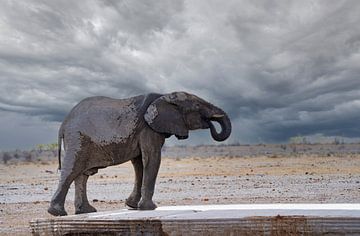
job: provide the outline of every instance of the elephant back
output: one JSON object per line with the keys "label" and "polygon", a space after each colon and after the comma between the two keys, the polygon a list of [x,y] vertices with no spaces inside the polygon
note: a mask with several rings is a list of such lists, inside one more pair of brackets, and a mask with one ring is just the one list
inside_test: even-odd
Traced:
{"label": "elephant back", "polygon": [[121,99],[116,99],[105,97],[91,97],[93,98],[88,98],[82,101],[76,106],[73,109],[70,113],[66,121],[65,128],[67,135],[73,136],[77,134],[86,135],[94,142],[101,145],[105,145],[113,143],[123,143],[135,131],[138,121],[138,107],[135,105],[137,98]]}

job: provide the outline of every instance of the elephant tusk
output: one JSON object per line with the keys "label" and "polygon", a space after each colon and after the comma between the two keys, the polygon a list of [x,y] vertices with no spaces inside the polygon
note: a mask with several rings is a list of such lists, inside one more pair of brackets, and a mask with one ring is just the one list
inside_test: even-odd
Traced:
{"label": "elephant tusk", "polygon": [[220,118],[224,117],[224,114],[216,114],[211,117],[212,118]]}

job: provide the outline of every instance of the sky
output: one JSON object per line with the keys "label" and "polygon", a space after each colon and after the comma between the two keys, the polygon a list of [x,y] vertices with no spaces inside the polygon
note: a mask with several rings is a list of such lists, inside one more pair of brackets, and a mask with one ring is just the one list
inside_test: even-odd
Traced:
{"label": "sky", "polygon": [[[190,0],[179,1],[163,0],[150,1],[128,0],[50,1],[46,0],[20,1],[3,0],[0,9],[0,149],[30,148],[40,143],[56,143],[58,127],[71,108],[83,98],[98,95],[120,98],[124,98],[152,92],[161,93],[184,91],[195,94],[220,107],[229,114],[233,127],[232,135],[225,143],[277,143],[286,142],[293,136],[340,136],[350,139],[360,137],[360,2],[335,0],[274,1]],[[188,140],[182,141],[171,138],[167,144],[214,144],[207,130],[191,132]]]}

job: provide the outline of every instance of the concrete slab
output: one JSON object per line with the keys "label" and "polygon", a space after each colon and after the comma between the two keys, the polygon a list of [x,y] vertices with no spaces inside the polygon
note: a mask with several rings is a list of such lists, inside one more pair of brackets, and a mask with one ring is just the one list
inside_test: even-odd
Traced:
{"label": "concrete slab", "polygon": [[187,206],[168,206],[160,207],[153,211],[141,211],[124,209],[112,211],[35,220],[30,223],[33,235],[77,235],[81,234],[90,235],[360,235],[360,204],[242,204],[240,205],[209,205]]}

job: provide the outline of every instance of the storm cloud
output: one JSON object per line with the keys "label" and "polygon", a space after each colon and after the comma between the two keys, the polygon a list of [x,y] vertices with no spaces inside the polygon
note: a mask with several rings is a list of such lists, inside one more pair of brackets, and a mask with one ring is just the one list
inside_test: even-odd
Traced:
{"label": "storm cloud", "polygon": [[[229,142],[253,143],[262,142],[286,142],[291,136],[321,134],[327,136],[360,137],[360,101],[360,2],[356,1],[177,1],[164,0],[152,1],[42,1],[3,1],[0,12],[0,148],[30,147],[38,143],[48,143],[56,141],[58,125],[72,106],[85,97],[99,95],[122,98],[150,92],[164,93],[181,90],[193,93],[223,108],[230,116],[233,123],[233,132]],[[191,139],[184,143],[213,143],[207,131],[191,132]]]}

